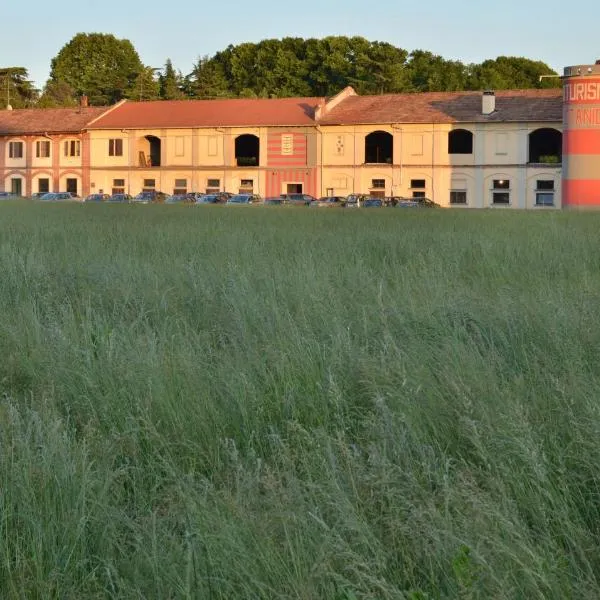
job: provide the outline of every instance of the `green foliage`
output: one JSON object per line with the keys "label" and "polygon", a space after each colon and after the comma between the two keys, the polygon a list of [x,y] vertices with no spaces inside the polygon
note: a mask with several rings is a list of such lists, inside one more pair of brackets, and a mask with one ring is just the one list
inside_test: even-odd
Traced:
{"label": "green foliage", "polygon": [[110,34],[93,33],[89,34],[79,33],[68,42],[51,62],[50,82],[55,83],[63,82],[69,85],[77,96],[86,94],[91,105],[101,105],[112,104],[131,94],[143,67],[138,55],[130,41],[125,39],[121,40]]}
{"label": "green foliage", "polygon": [[35,105],[39,94],[39,90],[37,90],[29,79],[28,70],[23,67],[5,67],[0,69],[0,107],[4,109],[8,103],[14,108],[27,108]]}
{"label": "green foliage", "polygon": [[164,69],[164,73],[159,74],[160,98],[166,100],[173,100],[182,99],[184,95],[182,88],[183,83],[181,73],[177,73],[173,67],[171,59],[167,59]]}
{"label": "green foliage", "polygon": [[332,211],[254,208],[22,204],[2,203],[0,210],[0,482],[0,598],[306,598],[443,600],[452,598],[547,599],[600,598],[599,479],[600,322],[599,214],[478,211]]}

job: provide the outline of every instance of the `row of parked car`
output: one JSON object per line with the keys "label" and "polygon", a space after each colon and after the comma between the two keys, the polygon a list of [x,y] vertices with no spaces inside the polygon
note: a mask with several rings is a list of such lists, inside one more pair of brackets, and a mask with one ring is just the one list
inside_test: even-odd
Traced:
{"label": "row of parked car", "polygon": [[[169,195],[159,191],[142,192],[135,196],[124,193],[119,193],[110,195],[98,193],[88,195],[82,202],[86,203],[153,204],[187,204],[191,205],[212,204],[248,205],[257,204],[279,206],[287,205],[296,206],[308,206],[318,208],[357,208],[361,207],[368,208],[398,207],[403,208],[432,208],[440,206],[428,198],[376,197],[365,194],[352,194],[348,196],[330,196],[317,198],[307,194],[297,193],[263,198],[257,194],[233,194],[226,192],[220,192],[212,194],[196,193],[190,193],[178,195]],[[43,194],[34,194],[31,198],[46,202],[82,201],[80,197],[69,192],[52,192]],[[0,197],[14,197],[9,193],[0,191]]]}

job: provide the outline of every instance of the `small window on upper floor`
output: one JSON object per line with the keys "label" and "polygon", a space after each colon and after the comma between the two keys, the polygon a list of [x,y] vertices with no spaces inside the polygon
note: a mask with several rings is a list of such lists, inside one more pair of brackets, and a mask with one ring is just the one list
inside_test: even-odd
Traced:
{"label": "small window on upper floor", "polygon": [[123,156],[123,140],[119,138],[114,139],[109,139],[109,156]]}
{"label": "small window on upper floor", "polygon": [[450,131],[448,135],[448,154],[473,154],[473,135],[470,131],[462,129],[455,129],[457,130]]}
{"label": "small window on upper floor", "polygon": [[23,142],[17,141],[9,142],[9,158],[23,158]]}
{"label": "small window on upper floor", "polygon": [[50,141],[46,140],[41,140],[36,142],[36,158],[50,158],[50,150],[51,148]]}
{"label": "small window on upper floor", "polygon": [[79,157],[81,152],[81,146],[79,140],[68,140],[64,142],[64,156],[69,157]]}
{"label": "small window on upper floor", "polygon": [[425,179],[411,179],[410,188],[413,189],[422,189],[426,188],[426,184]]}

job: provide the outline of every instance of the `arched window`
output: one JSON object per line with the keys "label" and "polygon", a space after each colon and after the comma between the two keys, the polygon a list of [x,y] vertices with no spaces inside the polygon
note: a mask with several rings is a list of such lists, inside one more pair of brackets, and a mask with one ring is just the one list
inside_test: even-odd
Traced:
{"label": "arched window", "polygon": [[473,135],[470,131],[462,129],[457,129],[449,132],[448,137],[448,154],[473,154]]}
{"label": "arched window", "polygon": [[259,166],[260,160],[260,142],[257,136],[250,134],[244,134],[239,136],[235,140],[235,157],[237,166],[241,167],[252,166]]}
{"label": "arched window", "polygon": [[556,129],[550,128],[541,128],[530,133],[528,138],[529,146],[529,150],[528,154],[530,163],[559,164],[562,162],[562,133]]}
{"label": "arched window", "polygon": [[387,132],[381,131],[375,131],[366,136],[365,141],[365,163],[380,164],[392,164],[393,160],[393,136]]}

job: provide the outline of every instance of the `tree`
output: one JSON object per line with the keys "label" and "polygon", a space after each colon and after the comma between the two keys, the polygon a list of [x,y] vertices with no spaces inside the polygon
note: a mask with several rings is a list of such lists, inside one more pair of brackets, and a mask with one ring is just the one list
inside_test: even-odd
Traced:
{"label": "tree", "polygon": [[160,99],[160,82],[155,76],[155,72],[158,70],[151,67],[143,67],[142,71],[137,76],[132,86],[127,93],[127,98],[137,101],[157,100]]}
{"label": "tree", "polygon": [[185,88],[188,95],[197,98],[226,97],[232,95],[221,57],[222,53],[217,53],[212,59],[207,56],[200,57],[195,65],[192,72],[185,80]]}
{"label": "tree", "polygon": [[76,95],[87,95],[91,105],[104,105],[113,103],[131,94],[138,77],[144,68],[135,49],[129,40],[120,40],[110,34],[93,33],[89,34],[79,33],[60,50],[58,54],[51,62],[50,82],[54,84],[67,83],[74,91]]}
{"label": "tree", "polygon": [[43,92],[38,101],[37,106],[41,108],[67,107],[77,105],[78,101],[75,93],[72,87],[67,83],[63,81],[52,82],[50,79],[45,86]]}
{"label": "tree", "polygon": [[512,57],[500,56],[493,60],[487,60],[479,65],[471,65],[467,85],[467,89],[494,89],[498,90],[505,89],[514,89],[560,87],[561,83],[559,77],[540,79],[541,75],[555,74],[553,70],[543,62],[520,57]]}
{"label": "tree", "polygon": [[4,108],[9,104],[14,108],[25,108],[35,105],[39,94],[39,90],[37,90],[29,79],[28,70],[23,67],[6,67],[0,69],[0,96],[1,100],[0,105]]}
{"label": "tree", "polygon": [[184,97],[182,90],[182,78],[180,73],[176,73],[173,67],[171,59],[167,58],[164,71],[159,77],[160,91],[160,98],[166,100],[180,99]]}

